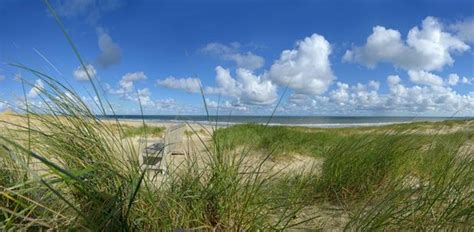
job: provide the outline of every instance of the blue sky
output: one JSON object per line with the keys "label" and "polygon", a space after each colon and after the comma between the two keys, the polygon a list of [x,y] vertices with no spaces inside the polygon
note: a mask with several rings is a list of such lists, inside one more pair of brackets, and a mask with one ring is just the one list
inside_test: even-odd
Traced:
{"label": "blue sky", "polygon": [[[100,80],[103,93],[112,103],[119,114],[136,114],[140,112],[137,102],[139,98],[147,114],[203,114],[204,110],[199,90],[202,84],[209,108],[240,114],[269,114],[288,85],[277,113],[289,115],[415,115],[420,116],[445,115],[474,116],[474,3],[470,1],[371,1],[263,1],[236,1],[186,0],[170,1],[80,0],[58,1],[51,2],[88,65],[86,69]],[[0,8],[0,111],[20,105],[24,98],[18,76],[32,84],[26,90],[30,103],[40,105],[39,90],[45,86],[28,72],[12,67],[7,63],[20,63],[45,72],[71,84],[86,102],[92,103],[88,79],[62,33],[42,1],[1,0]]]}

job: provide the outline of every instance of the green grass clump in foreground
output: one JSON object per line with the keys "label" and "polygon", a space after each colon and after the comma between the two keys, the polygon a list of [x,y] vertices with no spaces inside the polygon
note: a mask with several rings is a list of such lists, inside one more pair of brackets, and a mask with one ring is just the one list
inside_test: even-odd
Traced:
{"label": "green grass clump in foreground", "polygon": [[449,139],[437,140],[426,151],[417,163],[419,172],[410,172],[393,178],[385,187],[378,190],[367,200],[365,205],[354,211],[352,219],[345,227],[363,231],[370,230],[419,230],[437,231],[441,230],[456,231],[464,231],[471,230],[474,226],[473,221],[474,189],[474,150],[472,146],[463,146],[464,141],[472,140],[473,133],[465,134],[460,133],[453,136]]}
{"label": "green grass clump in foreground", "polygon": [[368,137],[349,137],[331,147],[327,152],[327,157],[322,167],[322,173],[319,186],[326,194],[329,198],[335,201],[356,198],[362,194],[369,193],[382,184],[390,174],[395,175],[401,165],[407,165],[411,164],[407,157],[414,157],[415,145],[413,141],[401,135],[379,135]]}

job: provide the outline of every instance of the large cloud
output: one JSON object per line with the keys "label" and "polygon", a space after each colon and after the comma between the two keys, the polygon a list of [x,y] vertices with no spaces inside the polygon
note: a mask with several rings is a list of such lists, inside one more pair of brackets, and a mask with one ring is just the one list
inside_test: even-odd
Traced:
{"label": "large cloud", "polygon": [[355,47],[351,50],[347,50],[342,60],[346,61],[359,63],[369,67],[373,67],[381,62],[387,62],[407,70],[424,70],[429,71],[436,70],[440,70],[447,65],[452,65],[454,61],[451,54],[455,52],[463,52],[471,48],[460,39],[445,31],[443,27],[436,18],[428,17],[423,20],[421,29],[417,27],[413,27],[409,32],[406,41],[402,40],[400,32],[380,26],[373,27],[373,33],[368,37],[365,45],[360,47]]}
{"label": "large cloud", "polygon": [[201,52],[215,56],[216,56],[224,60],[230,61],[234,61],[238,67],[245,68],[245,69],[254,70],[259,68],[263,66],[265,61],[263,58],[250,52],[240,52],[240,47],[241,47],[239,43],[231,43],[230,45],[226,45],[219,43],[210,43],[201,49]]}
{"label": "large cloud", "polygon": [[240,95],[241,91],[240,86],[235,79],[231,77],[230,70],[226,69],[220,66],[215,67],[216,75],[216,82],[218,87],[216,88],[209,87],[206,92],[220,94],[224,95],[237,97]]}
{"label": "large cloud", "polygon": [[242,92],[239,98],[242,102],[250,104],[269,104],[274,102],[277,98],[277,92],[276,94],[277,87],[271,81],[264,78],[264,77],[253,74],[250,70],[242,69],[237,69],[236,75],[239,81],[242,86]]}
{"label": "large cloud", "polygon": [[118,44],[113,41],[109,34],[106,33],[102,28],[98,28],[97,30],[98,38],[98,45],[101,52],[97,58],[97,62],[101,67],[106,68],[112,65],[120,63],[122,58],[122,53],[121,49]]}
{"label": "large cloud", "polygon": [[312,95],[316,95],[324,93],[335,79],[330,65],[329,56],[331,53],[331,47],[328,41],[322,36],[314,33],[313,35],[297,42],[296,48],[292,50],[286,50],[281,53],[280,58],[270,67],[269,77],[281,86],[285,86],[287,85],[297,93]]}
{"label": "large cloud", "polygon": [[236,70],[236,80],[232,77],[229,70],[219,66],[216,69],[216,77],[217,87],[208,87],[205,92],[212,94],[222,94],[220,95],[235,97],[240,102],[253,105],[265,105],[273,103],[277,98],[277,86],[275,85],[269,80],[263,76],[256,75],[249,70],[241,68]]}

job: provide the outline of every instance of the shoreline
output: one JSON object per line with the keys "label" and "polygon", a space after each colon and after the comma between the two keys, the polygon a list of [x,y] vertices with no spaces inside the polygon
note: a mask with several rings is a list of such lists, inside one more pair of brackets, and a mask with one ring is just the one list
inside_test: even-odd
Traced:
{"label": "shoreline", "polygon": [[[305,116],[292,116],[294,122],[281,122],[289,116],[276,116],[270,121],[269,126],[308,128],[321,129],[365,128],[391,126],[396,125],[444,123],[468,122],[468,124],[474,124],[474,117],[453,117],[449,118],[437,117],[421,117],[417,118],[399,117],[346,117],[354,120],[338,121],[337,117],[325,117],[323,121],[320,117],[316,116],[314,120],[318,120],[321,122],[306,122],[300,118],[309,118]],[[237,121],[243,116],[235,116],[230,120],[217,122],[213,120],[220,119],[210,115],[211,121],[203,120],[207,116],[194,116],[200,120],[188,119],[176,119],[175,115],[173,119],[160,119],[161,115],[154,116],[145,116],[144,122],[149,125],[168,128],[168,127],[180,124],[188,124],[193,127],[198,128],[198,127],[210,129],[213,128],[223,128],[238,125],[248,124],[265,125],[267,121],[258,120],[264,117],[260,116],[253,118],[247,115],[247,119],[254,119]],[[143,119],[139,115],[131,116],[123,116],[118,115],[118,117],[108,116],[98,116],[98,119],[110,123],[116,123],[116,119],[121,123],[131,126],[138,127],[143,123]],[[8,122],[12,122],[22,120],[21,114],[11,113],[0,113],[0,120]],[[374,118],[373,122],[367,122],[367,118]],[[386,121],[381,121],[380,118],[384,118]],[[399,120],[403,118],[407,120]],[[388,120],[385,119],[394,119]]]}
{"label": "shoreline", "polygon": [[[369,122],[341,123],[273,123],[271,122],[267,124],[270,126],[274,126],[293,127],[330,129],[331,128],[355,128],[374,127],[378,127],[394,125],[398,125],[414,123],[438,123],[446,121],[453,121],[470,120],[474,120],[471,118],[458,118],[454,119],[426,120],[399,121],[383,122]],[[255,122],[225,122],[205,121],[179,120],[170,120],[148,119],[144,119],[145,123],[152,125],[158,125],[167,127],[179,124],[186,124],[202,126],[209,127],[214,127],[223,128],[236,125],[249,124],[265,125],[267,123]],[[144,121],[140,119],[130,119],[118,118],[119,122],[128,123],[136,125]],[[105,119],[111,121],[114,119]]]}
{"label": "shoreline", "polygon": [[182,123],[195,124],[206,126],[226,127],[235,125],[250,124],[264,125],[277,126],[299,127],[306,128],[352,128],[375,127],[395,125],[399,124],[422,123],[428,123],[448,121],[461,121],[474,119],[474,117],[462,116],[464,117],[418,116],[337,116],[287,116],[281,115],[272,117],[269,122],[270,116],[232,115],[229,116],[223,115],[135,115],[116,115],[112,116],[98,116],[102,119],[113,120],[118,120],[122,122],[142,122],[144,119],[146,123],[155,124],[173,125]]}

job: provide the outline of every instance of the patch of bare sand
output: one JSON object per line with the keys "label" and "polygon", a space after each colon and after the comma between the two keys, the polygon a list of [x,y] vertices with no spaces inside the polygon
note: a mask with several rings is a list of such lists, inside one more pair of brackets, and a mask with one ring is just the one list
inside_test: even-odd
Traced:
{"label": "patch of bare sand", "polygon": [[[324,159],[322,158],[318,158],[296,154],[292,154],[287,157],[283,158],[272,159],[268,159],[264,164],[264,170],[270,170],[273,172],[280,172],[283,174],[309,174],[309,173],[318,175],[321,173],[321,169]],[[246,158],[252,163],[258,163],[262,161],[266,154],[254,154]]]}
{"label": "patch of bare sand", "polygon": [[291,229],[290,231],[344,231],[345,225],[349,222],[350,218],[349,212],[345,211],[342,207],[338,207],[333,205],[326,202],[322,202],[309,206],[303,209],[301,213],[297,216],[301,222],[302,221],[313,219],[305,223],[304,223]]}

